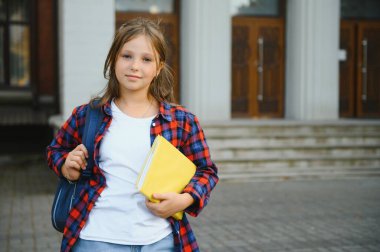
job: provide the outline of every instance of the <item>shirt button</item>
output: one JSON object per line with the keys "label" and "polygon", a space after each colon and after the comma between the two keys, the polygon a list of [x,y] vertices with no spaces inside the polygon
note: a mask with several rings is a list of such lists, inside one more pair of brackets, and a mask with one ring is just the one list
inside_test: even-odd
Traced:
{"label": "shirt button", "polygon": [[153,128],[156,124],[154,123],[152,123]]}

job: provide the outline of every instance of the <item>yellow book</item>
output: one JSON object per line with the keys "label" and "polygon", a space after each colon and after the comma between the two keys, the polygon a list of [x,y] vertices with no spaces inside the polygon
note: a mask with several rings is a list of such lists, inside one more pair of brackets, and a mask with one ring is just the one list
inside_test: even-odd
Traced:
{"label": "yellow book", "polygon": [[[137,189],[151,201],[154,202],[160,202],[152,197],[153,193],[159,193],[174,192],[181,193],[194,175],[197,167],[183,154],[161,135],[158,135],[155,139],[143,166],[140,172],[136,183]],[[175,213],[172,217],[178,220],[181,220],[183,216],[183,211]]]}

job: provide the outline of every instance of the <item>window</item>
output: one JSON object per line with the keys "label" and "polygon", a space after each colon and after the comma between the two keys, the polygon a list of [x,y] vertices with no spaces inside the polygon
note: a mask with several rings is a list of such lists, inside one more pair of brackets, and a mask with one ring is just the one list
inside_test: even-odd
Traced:
{"label": "window", "polygon": [[341,17],[349,19],[349,18],[368,19],[380,19],[380,1],[376,0],[341,0]]}
{"label": "window", "polygon": [[173,13],[174,11],[174,0],[116,0],[115,3],[116,11],[127,12],[147,12],[152,14],[167,13]]}
{"label": "window", "polygon": [[234,17],[235,15],[250,16],[277,16],[281,15],[281,4],[282,4],[280,0],[232,0],[230,3],[231,11],[231,13]]}
{"label": "window", "polygon": [[30,48],[31,34],[30,30],[31,24],[30,20],[31,0],[0,0],[0,89],[21,89],[30,88],[31,82],[30,66],[31,56]]}

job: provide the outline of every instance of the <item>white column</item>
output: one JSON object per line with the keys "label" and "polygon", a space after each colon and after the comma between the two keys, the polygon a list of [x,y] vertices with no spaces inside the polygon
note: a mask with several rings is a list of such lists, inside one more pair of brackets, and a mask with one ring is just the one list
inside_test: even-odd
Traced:
{"label": "white column", "polygon": [[59,56],[60,86],[61,110],[64,120],[70,115],[73,108],[89,101],[91,97],[96,95],[102,90],[105,85],[106,81],[103,77],[103,70],[104,62],[112,41],[115,29],[115,16],[114,1],[94,0],[60,0],[59,5]]}
{"label": "white column", "polygon": [[230,7],[229,1],[211,0],[192,0],[190,1],[181,1],[181,39],[181,79],[180,83],[181,87],[181,103],[203,120],[225,120],[230,119],[231,87],[231,30]]}
{"label": "white column", "polygon": [[303,120],[311,120],[338,119],[339,115],[338,107],[339,103],[339,63],[338,59],[339,39],[340,0],[287,0],[286,55],[286,117],[289,118]]}

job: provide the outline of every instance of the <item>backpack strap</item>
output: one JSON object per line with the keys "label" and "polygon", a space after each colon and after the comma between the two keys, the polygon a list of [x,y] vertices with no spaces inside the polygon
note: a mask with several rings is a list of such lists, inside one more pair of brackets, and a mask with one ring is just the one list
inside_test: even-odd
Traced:
{"label": "backpack strap", "polygon": [[98,130],[103,120],[104,115],[102,112],[101,106],[97,107],[99,101],[95,101],[89,104],[87,110],[84,130],[82,138],[82,142],[85,146],[88,152],[88,156],[86,169],[82,173],[82,178],[90,178],[93,172],[94,162],[94,151],[95,137]]}

